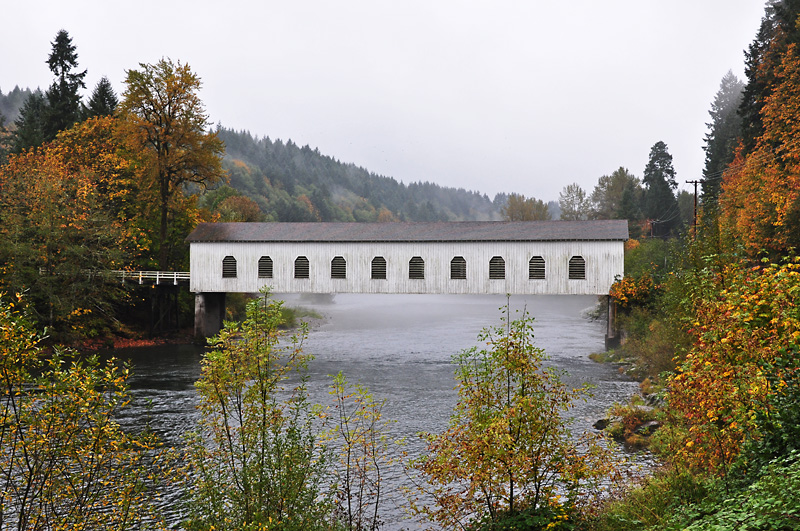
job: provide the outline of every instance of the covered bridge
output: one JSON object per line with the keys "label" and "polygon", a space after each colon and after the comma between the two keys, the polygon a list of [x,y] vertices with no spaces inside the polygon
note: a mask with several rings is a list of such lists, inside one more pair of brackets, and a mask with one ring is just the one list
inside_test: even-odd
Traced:
{"label": "covered bridge", "polygon": [[279,293],[405,293],[458,294],[560,294],[568,295],[607,294],[615,278],[623,275],[623,244],[628,238],[627,222],[623,220],[600,220],[596,221],[337,223],[202,223],[189,235],[191,276],[190,289],[197,294],[197,330],[200,335],[217,332],[226,292],[256,292],[265,285]]}

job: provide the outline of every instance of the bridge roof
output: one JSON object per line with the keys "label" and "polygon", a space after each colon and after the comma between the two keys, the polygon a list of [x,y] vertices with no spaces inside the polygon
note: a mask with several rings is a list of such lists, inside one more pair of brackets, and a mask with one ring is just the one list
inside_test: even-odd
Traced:
{"label": "bridge roof", "polygon": [[187,238],[189,243],[212,242],[447,242],[510,241],[624,241],[628,239],[628,226],[626,220],[593,220],[589,221],[535,221],[509,222],[497,221],[360,223],[356,222],[282,222],[260,223],[239,222],[227,223],[200,223]]}

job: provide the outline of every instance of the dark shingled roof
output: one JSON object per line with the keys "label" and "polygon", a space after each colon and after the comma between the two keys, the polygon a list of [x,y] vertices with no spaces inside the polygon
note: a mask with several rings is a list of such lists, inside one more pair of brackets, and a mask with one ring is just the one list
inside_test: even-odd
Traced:
{"label": "dark shingled roof", "polygon": [[464,242],[487,241],[624,241],[628,239],[628,226],[626,220],[595,220],[583,221],[481,222],[476,221],[454,222],[398,222],[376,223],[340,222],[266,223],[200,223],[187,238],[189,243],[200,242]]}

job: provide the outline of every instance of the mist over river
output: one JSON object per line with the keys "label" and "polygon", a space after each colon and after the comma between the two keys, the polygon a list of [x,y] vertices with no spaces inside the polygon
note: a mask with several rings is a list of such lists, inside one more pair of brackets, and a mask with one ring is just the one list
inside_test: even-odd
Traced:
{"label": "mist over river", "polygon": [[[332,375],[342,371],[350,382],[363,384],[379,399],[385,399],[384,419],[393,419],[391,438],[405,438],[404,450],[416,456],[423,446],[415,434],[422,431],[437,432],[445,428],[456,399],[452,355],[477,343],[477,335],[482,328],[500,323],[500,308],[506,304],[506,296],[440,295],[371,295],[339,294],[332,298],[277,295],[289,306],[302,306],[319,312],[325,318],[315,322],[304,345],[305,352],[315,356],[309,367],[309,385],[312,402],[330,403],[328,391]],[[511,296],[512,312],[526,307],[534,319],[535,345],[545,349],[552,365],[565,371],[564,382],[573,387],[587,382],[594,385],[593,396],[588,402],[578,402],[572,412],[575,433],[592,430],[592,423],[605,416],[605,411],[612,403],[626,401],[637,389],[637,383],[619,374],[616,365],[594,363],[587,356],[604,349],[605,320],[591,321],[585,314],[597,304],[597,298],[590,296]],[[171,444],[180,444],[183,433],[193,429],[196,420],[194,383],[200,376],[201,348],[190,345],[119,349],[114,355],[131,361],[134,373],[130,382],[135,401],[122,421],[136,426],[148,418],[152,427]],[[405,520],[404,500],[398,488],[405,483],[401,466],[386,471],[384,487],[388,497],[382,511],[386,530],[417,529],[416,523]]]}

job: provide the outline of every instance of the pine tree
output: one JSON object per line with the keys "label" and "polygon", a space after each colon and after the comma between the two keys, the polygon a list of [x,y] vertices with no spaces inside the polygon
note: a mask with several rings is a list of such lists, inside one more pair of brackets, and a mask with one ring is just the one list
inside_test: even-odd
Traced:
{"label": "pine tree", "polygon": [[112,115],[116,109],[119,102],[116,94],[110,82],[106,76],[103,76],[97,84],[94,89],[86,109],[85,116],[87,118]]}
{"label": "pine tree", "polygon": [[47,62],[48,66],[56,78],[45,93],[48,105],[44,127],[44,136],[46,140],[53,140],[58,132],[70,127],[81,119],[81,100],[78,90],[85,87],[83,80],[86,74],[85,70],[79,73],[73,72],[78,66],[76,49],[68,33],[64,30],[60,30],[52,44],[52,50]]}
{"label": "pine tree", "polygon": [[644,171],[643,180],[645,187],[643,213],[650,222],[652,227],[651,232],[653,236],[667,237],[679,223],[680,214],[674,191],[677,186],[674,169],[672,163],[672,157],[663,141],[658,141],[651,149],[648,163]]}

